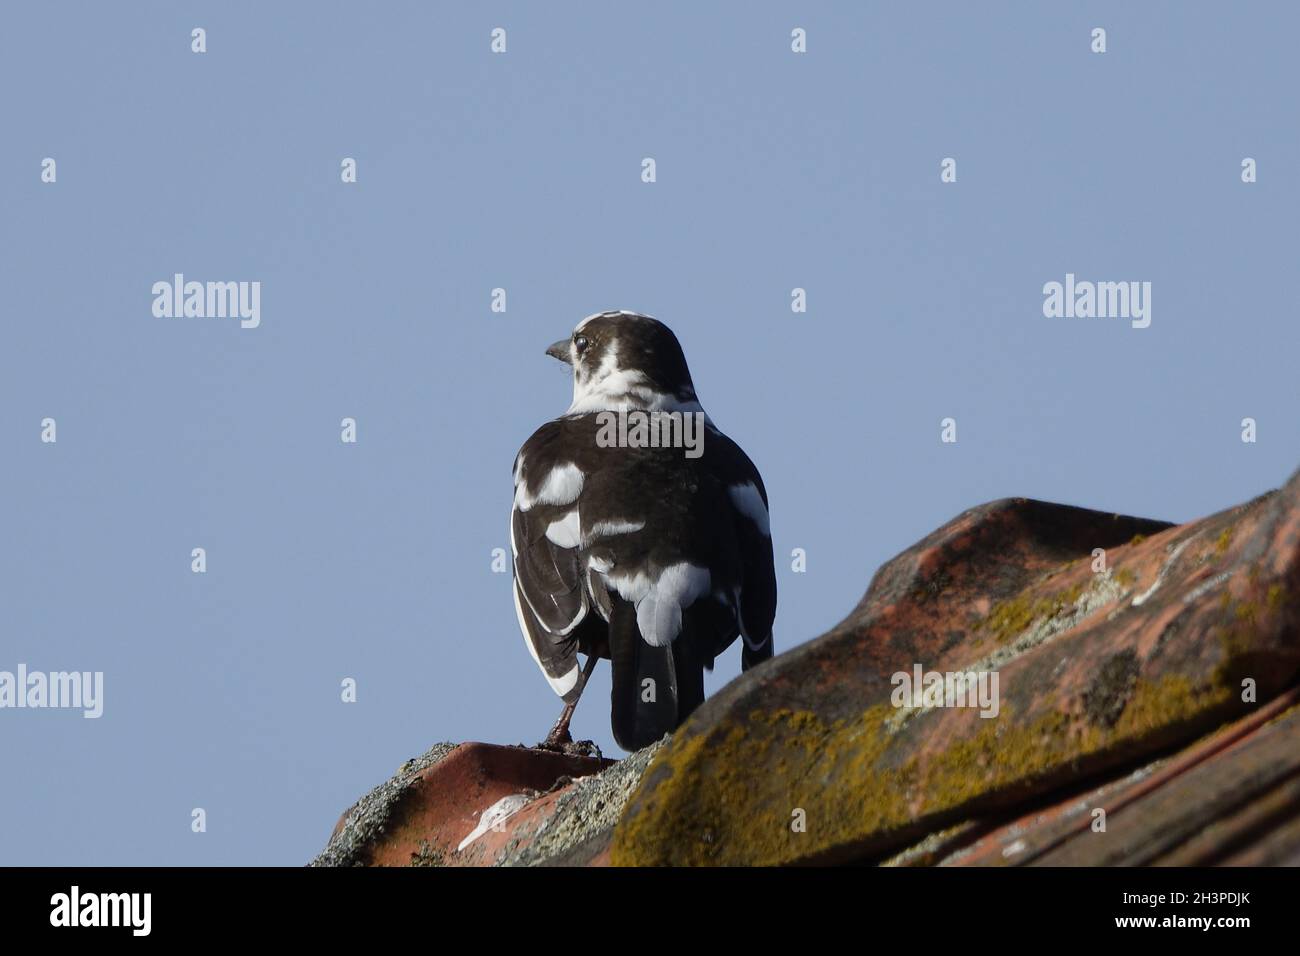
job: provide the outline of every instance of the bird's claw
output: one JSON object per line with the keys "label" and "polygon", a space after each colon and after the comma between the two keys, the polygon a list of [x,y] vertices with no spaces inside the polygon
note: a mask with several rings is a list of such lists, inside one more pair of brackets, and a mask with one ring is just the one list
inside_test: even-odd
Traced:
{"label": "bird's claw", "polygon": [[592,740],[574,741],[567,732],[561,737],[552,735],[542,742],[536,745],[534,749],[546,751],[574,757],[593,757],[600,760],[603,756],[599,748]]}

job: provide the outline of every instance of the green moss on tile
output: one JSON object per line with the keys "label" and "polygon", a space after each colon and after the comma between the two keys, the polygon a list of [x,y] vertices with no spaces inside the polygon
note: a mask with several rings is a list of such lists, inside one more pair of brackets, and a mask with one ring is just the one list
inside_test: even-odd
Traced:
{"label": "green moss on tile", "polygon": [[976,630],[991,635],[998,643],[1004,643],[1021,635],[1038,621],[1052,618],[1075,605],[1084,592],[1083,584],[1076,584],[1048,596],[1034,599],[1023,593],[1011,599],[996,604],[985,618],[976,624]]}

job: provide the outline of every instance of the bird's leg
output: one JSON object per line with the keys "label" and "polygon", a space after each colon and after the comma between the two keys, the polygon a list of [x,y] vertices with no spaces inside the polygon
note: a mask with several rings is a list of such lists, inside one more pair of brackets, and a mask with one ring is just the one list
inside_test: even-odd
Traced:
{"label": "bird's leg", "polygon": [[559,749],[564,744],[572,742],[569,726],[573,715],[576,709],[576,701],[565,705],[560,716],[541,745],[539,749]]}
{"label": "bird's leg", "polygon": [[539,744],[537,749],[542,749],[566,751],[574,746],[569,729],[570,722],[575,711],[578,700],[599,658],[594,653],[587,657],[580,679],[581,683],[579,697],[565,705],[560,716],[543,742]]}

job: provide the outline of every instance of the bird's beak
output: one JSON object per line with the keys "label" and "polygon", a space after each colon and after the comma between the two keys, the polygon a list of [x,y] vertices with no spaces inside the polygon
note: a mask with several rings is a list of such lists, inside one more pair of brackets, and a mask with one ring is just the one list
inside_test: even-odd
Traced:
{"label": "bird's beak", "polygon": [[560,360],[566,364],[572,364],[569,350],[570,340],[566,338],[558,341],[554,343],[546,349],[546,354]]}

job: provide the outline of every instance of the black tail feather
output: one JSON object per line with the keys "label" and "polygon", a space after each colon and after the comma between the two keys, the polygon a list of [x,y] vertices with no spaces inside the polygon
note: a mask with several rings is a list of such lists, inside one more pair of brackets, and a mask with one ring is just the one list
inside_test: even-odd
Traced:
{"label": "black tail feather", "polygon": [[672,647],[653,647],[642,639],[637,625],[635,608],[628,602],[615,598],[609,625],[609,641],[612,669],[611,718],[614,737],[619,746],[630,751],[641,749],[676,728],[678,714],[678,692]]}
{"label": "black tail feather", "polygon": [[704,669],[712,660],[710,642],[716,629],[708,608],[691,607],[684,612],[681,633],[669,647],[653,647],[640,636],[634,605],[615,597],[609,625],[609,645],[613,673],[611,697],[613,734],[618,744],[626,750],[636,750],[651,744],[678,727],[705,700]]}
{"label": "black tail feather", "polygon": [[717,626],[714,621],[714,613],[708,606],[697,603],[684,611],[682,631],[673,644],[675,672],[678,693],[677,722],[679,727],[705,699],[704,680],[704,667],[712,667],[713,655],[710,651],[706,656],[701,653],[703,648],[709,647]]}

